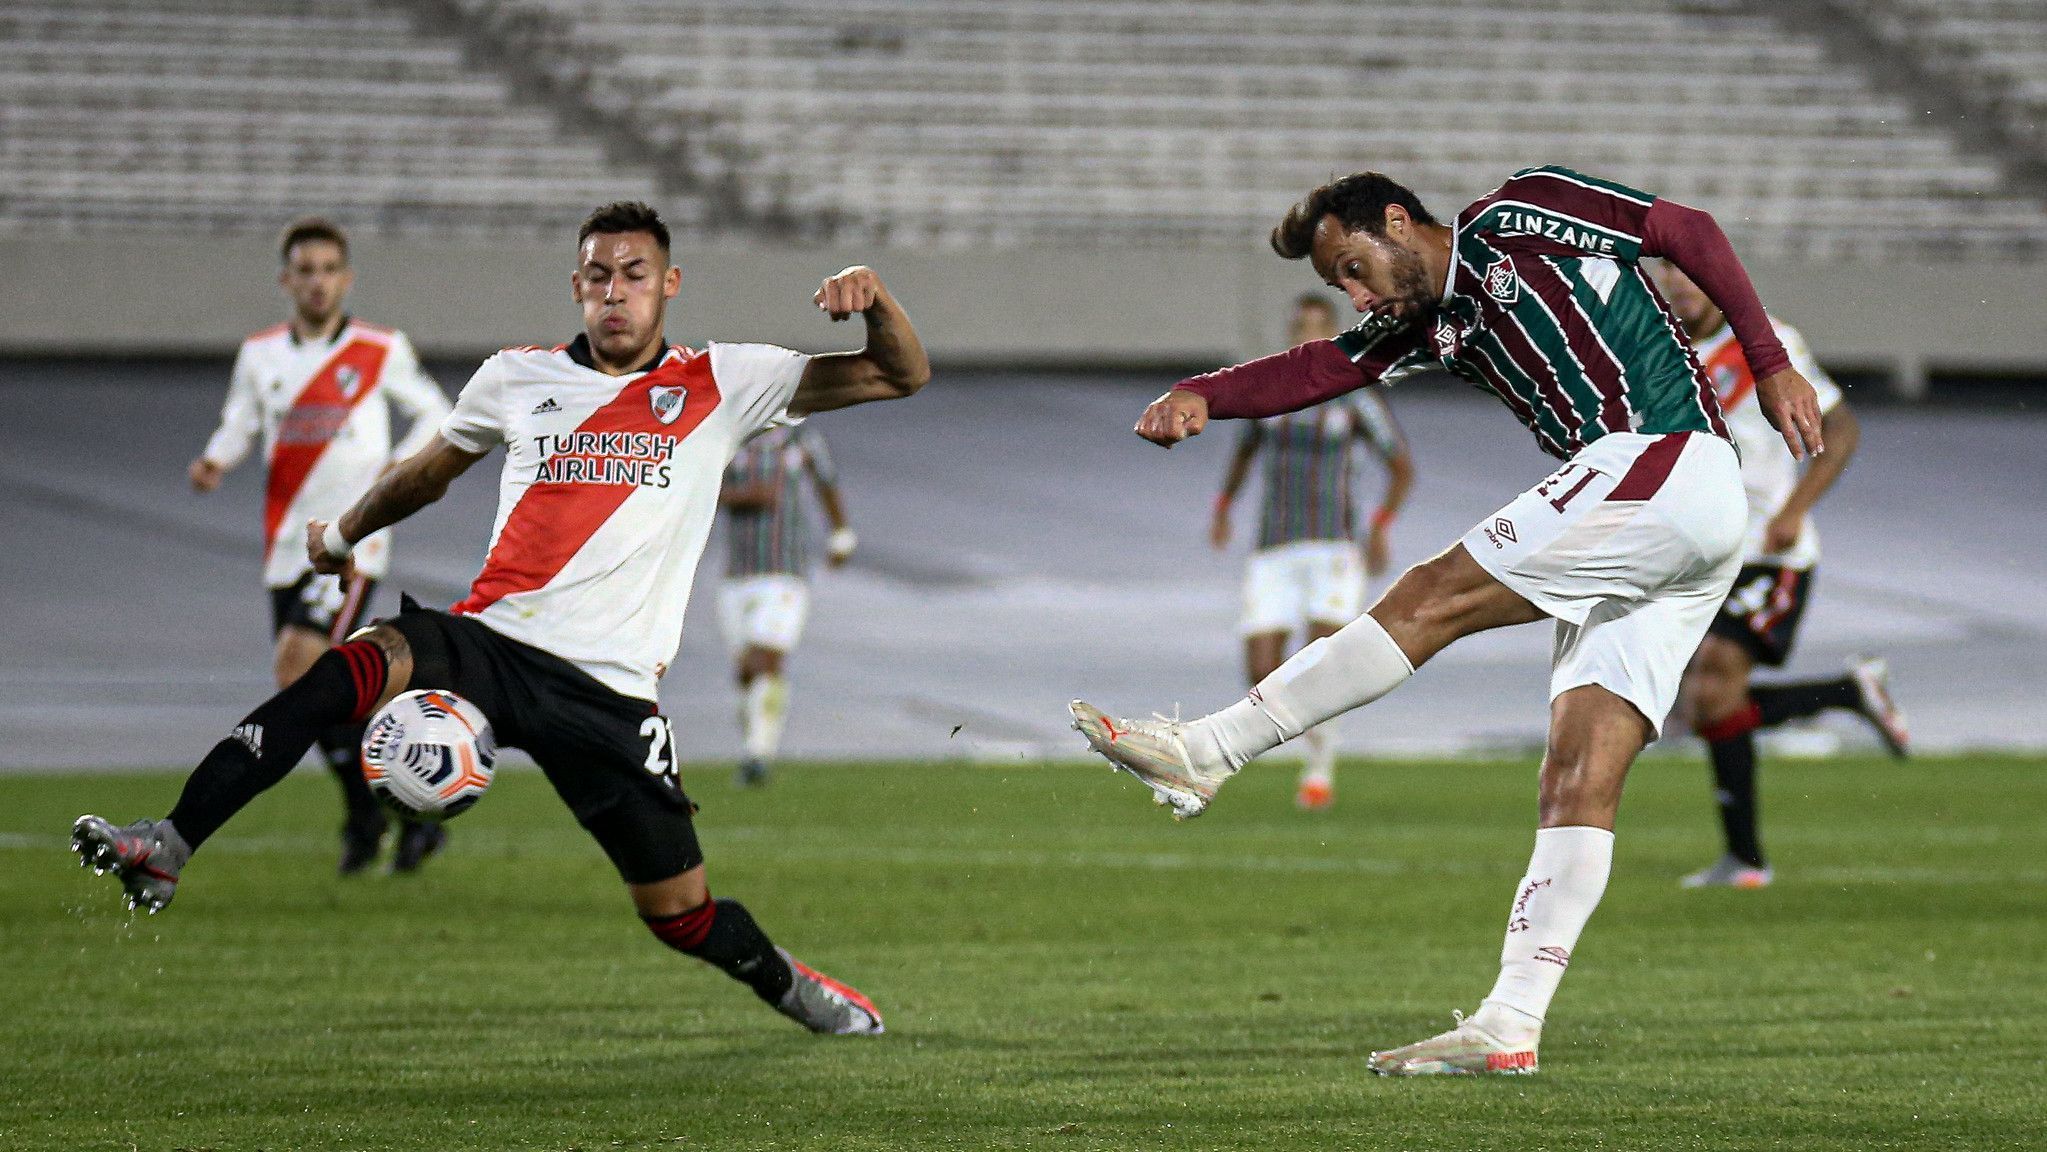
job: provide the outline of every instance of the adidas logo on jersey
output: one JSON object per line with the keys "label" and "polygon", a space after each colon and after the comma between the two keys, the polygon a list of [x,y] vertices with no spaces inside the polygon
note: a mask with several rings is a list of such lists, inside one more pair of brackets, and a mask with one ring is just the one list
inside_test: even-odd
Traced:
{"label": "adidas logo on jersey", "polygon": [[532,415],[554,413],[562,411],[561,407],[553,397],[548,397],[530,411]]}

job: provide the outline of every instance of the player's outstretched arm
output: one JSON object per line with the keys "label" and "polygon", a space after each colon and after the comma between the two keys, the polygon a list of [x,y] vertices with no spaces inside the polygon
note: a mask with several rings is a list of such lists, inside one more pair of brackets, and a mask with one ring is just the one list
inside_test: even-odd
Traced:
{"label": "player's outstretched arm", "polygon": [[486,454],[468,452],[437,436],[424,448],[388,469],[366,494],[331,524],[314,519],[307,523],[307,550],[314,570],[324,573],[344,572],[352,562],[348,553],[355,543],[381,529],[397,523],[444,496],[449,484]]}
{"label": "player's outstretched arm", "polygon": [[866,346],[858,352],[813,356],[788,408],[796,415],[827,411],[879,400],[904,398],[917,392],[930,378],[929,362],[919,338],[908,317],[871,268],[854,265],[825,280],[813,301],[836,322],[861,313],[867,328]]}

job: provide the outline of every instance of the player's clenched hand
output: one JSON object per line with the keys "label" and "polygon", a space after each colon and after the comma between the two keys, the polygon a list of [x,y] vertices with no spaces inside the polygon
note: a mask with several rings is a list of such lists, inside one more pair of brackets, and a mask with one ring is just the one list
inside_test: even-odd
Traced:
{"label": "player's clenched hand", "polygon": [[1808,454],[1816,455],[1825,451],[1821,434],[1821,415],[1814,387],[1795,369],[1785,368],[1757,382],[1756,391],[1759,403],[1767,419],[1782,435],[1794,459],[1804,459]]}
{"label": "player's clenched hand", "polygon": [[1139,436],[1168,448],[1180,441],[1201,433],[1208,420],[1208,403],[1204,396],[1182,389],[1174,389],[1155,400],[1144,412],[1134,429]]}
{"label": "player's clenched hand", "polygon": [[855,265],[847,268],[825,280],[813,299],[817,306],[835,321],[841,321],[856,313],[864,313],[886,294],[878,274],[868,267]]}
{"label": "player's clenched hand", "polygon": [[306,532],[307,550],[310,563],[316,572],[324,574],[342,574],[345,580],[352,580],[355,576],[353,555],[334,556],[327,551],[324,538],[328,524],[324,521],[314,519],[307,521]]}
{"label": "player's clenched hand", "polygon": [[188,468],[188,478],[193,490],[202,493],[209,493],[215,491],[225,473],[221,466],[203,456],[194,460]]}

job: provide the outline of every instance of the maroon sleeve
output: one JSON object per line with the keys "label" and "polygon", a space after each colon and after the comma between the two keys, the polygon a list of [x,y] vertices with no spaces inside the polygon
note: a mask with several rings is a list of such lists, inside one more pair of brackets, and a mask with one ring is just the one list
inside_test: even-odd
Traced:
{"label": "maroon sleeve", "polygon": [[1181,381],[1174,388],[1196,393],[1207,399],[1211,419],[1258,418],[1296,411],[1365,386],[1371,379],[1330,340],[1315,340],[1286,351]]}
{"label": "maroon sleeve", "polygon": [[1754,377],[1759,380],[1792,366],[1790,358],[1776,334],[1749,277],[1721,228],[1709,213],[1667,200],[1657,199],[1645,216],[1642,255],[1665,257],[1698,285],[1725,315]]}

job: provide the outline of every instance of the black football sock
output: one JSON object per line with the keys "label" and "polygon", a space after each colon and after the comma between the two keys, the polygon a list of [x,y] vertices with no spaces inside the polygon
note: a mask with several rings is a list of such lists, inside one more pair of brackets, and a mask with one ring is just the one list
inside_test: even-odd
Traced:
{"label": "black football sock", "polygon": [[364,836],[380,835],[387,826],[387,818],[382,807],[369,788],[361,767],[360,748],[364,727],[359,723],[328,728],[318,740],[322,753],[342,790],[348,830]]}
{"label": "black football sock", "polygon": [[1755,779],[1756,761],[1753,733],[1745,732],[1737,736],[1711,743],[1709,747],[1721,820],[1729,853],[1749,866],[1760,868],[1765,866],[1758,835]]}
{"label": "black football sock", "polygon": [[734,900],[721,899],[707,902],[677,916],[662,918],[642,917],[656,936],[669,946],[719,968],[733,978],[748,985],[768,1004],[778,1006],[793,984],[794,973],[742,904]]}
{"label": "black football sock", "polygon": [[362,722],[385,687],[388,664],[382,651],[373,642],[357,641],[338,646],[319,657],[305,674],[256,709],[205,757],[186,782],[180,798],[168,817],[194,850],[257,795],[282,780],[293,769],[319,735],[333,727]]}
{"label": "black football sock", "polygon": [[1750,687],[1750,694],[1758,708],[1761,727],[1769,727],[1811,715],[1830,708],[1858,710],[1861,702],[1859,688],[1851,677],[1843,676],[1832,680],[1793,683]]}

